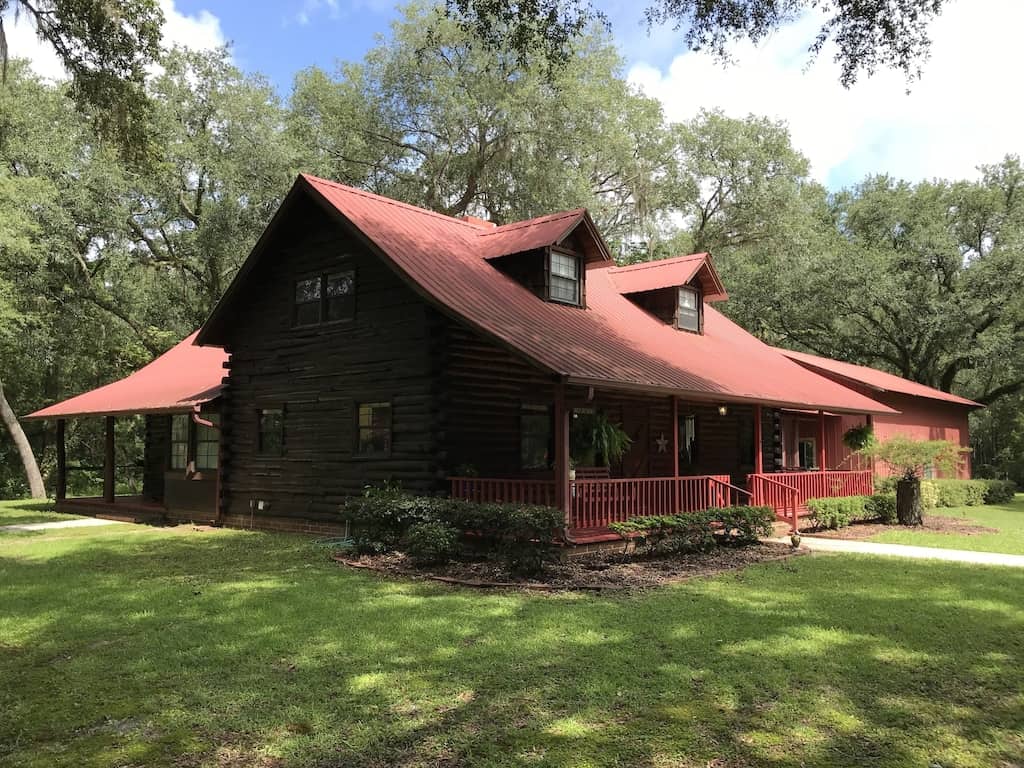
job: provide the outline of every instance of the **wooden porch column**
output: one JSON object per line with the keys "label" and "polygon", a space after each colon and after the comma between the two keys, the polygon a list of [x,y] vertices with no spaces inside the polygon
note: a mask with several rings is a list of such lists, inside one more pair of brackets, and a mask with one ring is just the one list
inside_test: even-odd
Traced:
{"label": "wooden porch column", "polygon": [[680,490],[678,478],[679,476],[679,444],[678,397],[673,395],[671,399],[672,435],[672,450],[673,478],[677,478],[673,481],[672,489],[673,507],[674,514],[680,512]]}
{"label": "wooden porch column", "polygon": [[571,527],[572,522],[571,511],[571,490],[569,478],[570,460],[570,423],[569,412],[565,400],[565,384],[560,382],[555,385],[554,408],[554,466],[556,503],[563,512],[566,528]]}
{"label": "wooden porch column", "polygon": [[56,462],[57,460],[55,483],[55,499],[60,502],[66,498],[66,451],[65,428],[66,423],[64,419],[58,419],[56,423]]}
{"label": "wooden porch column", "polygon": [[107,416],[105,419],[105,444],[104,463],[103,496],[105,502],[114,503],[115,491],[115,470],[114,459],[115,449],[114,430],[115,420],[113,416]]}
{"label": "wooden porch column", "polygon": [[761,404],[756,404],[754,408],[754,433],[755,455],[755,467],[754,465],[755,474],[762,474],[764,469],[763,464],[763,447],[762,420],[763,416]]}
{"label": "wooden porch column", "polygon": [[825,439],[826,435],[825,418],[824,411],[819,409],[818,416],[818,445],[818,457],[819,469],[824,472],[827,469]]}

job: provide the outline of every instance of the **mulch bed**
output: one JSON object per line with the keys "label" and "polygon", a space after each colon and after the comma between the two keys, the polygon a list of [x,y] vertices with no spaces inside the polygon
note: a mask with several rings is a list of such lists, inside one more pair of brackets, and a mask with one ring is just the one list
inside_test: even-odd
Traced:
{"label": "mulch bed", "polygon": [[[922,526],[911,528],[907,530],[972,536],[971,535],[998,533],[998,529],[979,525],[970,519],[924,515]],[[804,530],[801,535],[816,536],[825,538],[854,540],[867,538],[886,531],[903,530],[899,525],[886,525],[878,523],[854,523],[847,527],[834,530]]]}
{"label": "mulch bed", "polygon": [[737,570],[756,564],[790,558],[804,553],[785,544],[761,543],[745,547],[719,547],[707,553],[629,558],[613,553],[596,553],[548,564],[540,576],[531,580],[519,579],[510,574],[502,563],[490,560],[460,561],[432,567],[417,567],[402,553],[354,557],[336,554],[333,559],[349,567],[370,570],[390,576],[438,581],[444,583],[481,588],[506,588],[551,591],[619,591],[651,588],[699,577],[706,577]]}

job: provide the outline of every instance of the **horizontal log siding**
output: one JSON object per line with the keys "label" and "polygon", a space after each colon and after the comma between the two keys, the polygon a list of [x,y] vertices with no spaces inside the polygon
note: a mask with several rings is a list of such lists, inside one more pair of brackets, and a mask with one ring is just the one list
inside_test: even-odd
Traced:
{"label": "horizontal log siding", "polygon": [[142,498],[148,501],[162,502],[165,494],[165,472],[169,462],[170,448],[171,417],[166,415],[146,415],[145,420],[145,434],[143,468],[143,479]]}
{"label": "horizontal log siding", "polygon": [[[276,236],[261,264],[250,275],[243,308],[230,329],[230,379],[224,398],[224,426],[222,448],[222,511],[233,520],[250,514],[250,500],[267,501],[266,516],[330,519],[345,496],[358,493],[368,484],[396,481],[411,491],[434,490],[441,476],[436,467],[434,389],[430,383],[435,315],[388,267],[317,210]],[[306,328],[292,327],[294,280],[307,274],[351,267],[356,271],[356,308],[354,321]],[[357,403],[387,401],[392,403],[392,451],[388,457],[363,458],[355,453]],[[264,457],[257,452],[257,408],[284,406],[285,451],[281,457]]]}

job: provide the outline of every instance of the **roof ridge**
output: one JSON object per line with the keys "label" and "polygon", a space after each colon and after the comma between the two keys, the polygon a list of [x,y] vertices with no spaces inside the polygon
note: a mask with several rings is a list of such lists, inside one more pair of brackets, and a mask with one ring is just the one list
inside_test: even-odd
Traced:
{"label": "roof ridge", "polygon": [[681,255],[664,259],[655,259],[628,265],[612,267],[615,273],[630,272],[693,260],[702,259],[707,259],[709,255],[706,251],[700,253]]}
{"label": "roof ridge", "polygon": [[405,209],[413,212],[437,218],[475,230],[481,228],[459,218],[407,203],[321,177],[306,173],[300,173],[303,178],[315,184],[323,184],[346,192],[382,203]]}
{"label": "roof ridge", "polygon": [[579,207],[574,209],[543,215],[498,226],[488,230],[480,232],[479,236],[481,237],[499,234],[542,222],[546,222],[556,221],[562,218],[568,218],[579,215],[587,210],[583,207]]}

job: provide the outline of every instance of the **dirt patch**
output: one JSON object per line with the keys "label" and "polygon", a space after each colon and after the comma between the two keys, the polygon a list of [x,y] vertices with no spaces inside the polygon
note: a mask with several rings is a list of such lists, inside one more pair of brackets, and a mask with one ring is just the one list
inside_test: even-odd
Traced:
{"label": "dirt patch", "polygon": [[746,547],[719,547],[707,553],[628,559],[619,554],[597,553],[549,564],[541,576],[532,580],[518,579],[508,572],[502,563],[495,561],[454,562],[440,566],[416,567],[402,552],[354,558],[336,554],[335,559],[347,566],[404,578],[425,579],[472,587],[570,591],[610,591],[643,589],[738,570],[751,565],[793,557],[802,553],[784,544],[762,543]]}
{"label": "dirt patch", "polygon": [[878,523],[855,523],[847,527],[834,530],[806,531],[802,535],[817,536],[825,538],[855,540],[868,538],[887,531],[900,530],[907,530],[971,536],[973,535],[999,533],[999,529],[979,525],[975,521],[965,518],[925,515],[923,519],[923,526],[906,529],[897,525],[886,525]]}

